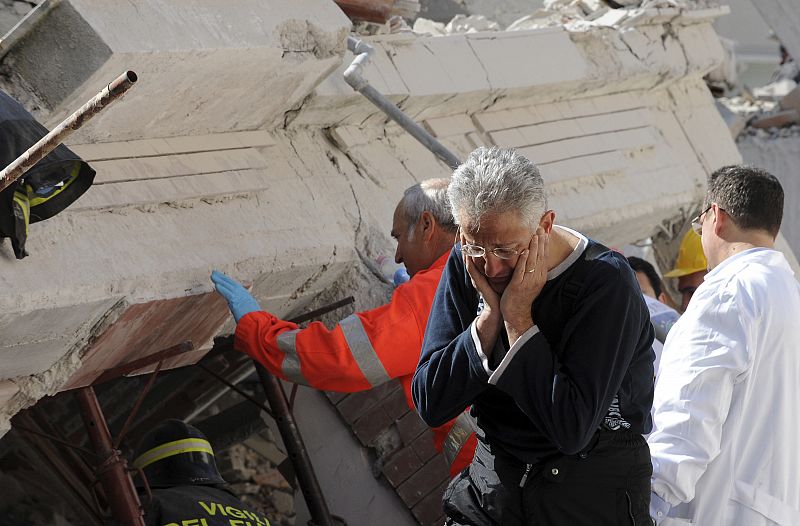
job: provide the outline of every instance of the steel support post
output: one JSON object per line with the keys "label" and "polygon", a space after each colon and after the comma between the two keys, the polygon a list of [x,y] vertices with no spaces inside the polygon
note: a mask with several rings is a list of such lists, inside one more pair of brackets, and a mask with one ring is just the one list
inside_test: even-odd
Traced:
{"label": "steel support post", "polygon": [[260,380],[264,389],[289,457],[294,467],[298,482],[308,507],[315,526],[337,526],[328,508],[305,446],[291,411],[284,391],[279,380],[258,363],[254,362]]}
{"label": "steel support post", "polygon": [[123,526],[144,526],[143,511],[138,495],[128,470],[126,461],[119,451],[115,449],[104,415],[97,399],[93,388],[89,386],[76,391],[76,397],[81,409],[81,413],[86,427],[90,442],[101,459],[100,465],[96,467],[96,475],[104,490],[113,518]]}

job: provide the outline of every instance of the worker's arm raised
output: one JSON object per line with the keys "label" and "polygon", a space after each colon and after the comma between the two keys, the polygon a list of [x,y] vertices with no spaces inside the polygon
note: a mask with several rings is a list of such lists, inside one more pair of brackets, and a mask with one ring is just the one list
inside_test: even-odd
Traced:
{"label": "worker's arm raised", "polygon": [[[352,392],[370,389],[393,378],[412,374],[418,360],[430,298],[426,302],[423,294],[415,294],[415,285],[412,281],[397,288],[390,303],[372,310],[353,314],[342,320],[331,330],[319,322],[310,323],[306,329],[300,329],[297,324],[283,320],[258,308],[249,310],[240,316],[235,333],[235,346],[261,363],[272,373],[286,380],[324,390]],[[219,291],[224,296],[229,287]]]}

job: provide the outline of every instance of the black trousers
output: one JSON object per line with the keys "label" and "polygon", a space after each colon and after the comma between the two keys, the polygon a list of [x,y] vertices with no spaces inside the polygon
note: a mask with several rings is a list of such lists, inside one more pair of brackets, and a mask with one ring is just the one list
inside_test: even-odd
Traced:
{"label": "black trousers", "polygon": [[591,444],[578,455],[560,456],[533,466],[528,470],[527,464],[480,441],[471,465],[451,481],[443,496],[443,507],[448,519],[447,525],[461,526],[649,526],[653,524],[649,514],[650,484],[652,469],[649,449],[644,438],[640,435],[624,431],[600,430],[595,436]]}

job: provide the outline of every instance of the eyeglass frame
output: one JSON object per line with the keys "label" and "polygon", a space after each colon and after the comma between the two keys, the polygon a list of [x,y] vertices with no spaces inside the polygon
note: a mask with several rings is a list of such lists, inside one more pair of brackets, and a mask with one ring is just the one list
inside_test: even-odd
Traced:
{"label": "eyeglass frame", "polygon": [[[691,220],[691,227],[697,235],[702,235],[702,224],[701,217],[712,209],[715,203],[712,202],[707,208]],[[724,210],[718,206],[719,211],[726,211]]]}
{"label": "eyeglass frame", "polygon": [[[487,253],[486,248],[478,245],[467,243],[462,243],[461,253],[469,257],[476,258],[481,257],[485,258]],[[510,248],[500,247],[496,247],[488,251],[497,258],[503,260],[509,260],[516,256],[519,256],[525,249],[519,250]],[[472,255],[466,253],[467,247],[472,247],[480,250],[481,254]],[[509,251],[510,255],[507,257],[502,256],[497,253],[497,250],[504,250]]]}

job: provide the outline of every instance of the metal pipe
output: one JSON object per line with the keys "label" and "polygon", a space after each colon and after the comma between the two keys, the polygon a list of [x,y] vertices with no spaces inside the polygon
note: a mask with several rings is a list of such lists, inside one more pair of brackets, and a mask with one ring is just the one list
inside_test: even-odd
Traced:
{"label": "metal pipe", "polygon": [[92,383],[93,386],[112,380],[119,378],[154,364],[193,350],[194,350],[193,342],[187,340],[181,343],[138,359],[126,363],[107,370],[95,379]]}
{"label": "metal pipe", "polygon": [[[298,324],[327,313],[344,306],[354,303],[354,299],[351,295],[345,298],[305,313],[286,321]],[[202,399],[198,400],[195,408],[190,414],[185,417],[185,421],[190,422],[211,405],[227,391],[222,390],[214,392]],[[236,385],[253,374],[252,361],[247,360],[240,365],[234,372],[228,376],[227,382]],[[233,341],[232,336],[226,344],[232,347]],[[271,411],[267,411],[267,415],[272,416]],[[230,386],[225,385],[229,390]]]}
{"label": "metal pipe", "polygon": [[137,80],[137,75],[132,71],[127,71],[118,77],[91,99],[57,126],[0,172],[0,191],[4,190],[66,139],[70,135],[81,127],[95,115],[126,92]]}
{"label": "metal pipe", "polygon": [[[25,455],[30,454],[32,463],[29,468],[34,471],[49,471],[54,478],[55,485],[50,487],[50,494],[59,491],[58,486],[66,490],[65,499],[70,503],[72,512],[76,514],[79,523],[88,526],[102,526],[106,524],[100,507],[96,505],[96,497],[91,488],[93,474],[90,466],[84,457],[76,454],[72,448],[58,448],[50,440],[34,435],[25,439]],[[42,417],[41,411],[36,408],[31,408],[14,416],[14,427],[20,422],[28,429],[35,429],[52,435],[58,431]],[[42,474],[38,474],[39,482]]]}
{"label": "metal pipe", "polygon": [[156,367],[136,401],[131,411],[125,421],[120,432],[113,444],[113,449],[118,449],[125,437],[131,424],[135,418],[145,398],[152,387],[163,365],[163,360],[158,362]]}
{"label": "metal pipe", "polygon": [[261,410],[267,413],[270,417],[275,418],[272,410],[244,391],[240,389],[234,384],[230,382],[223,377],[204,365],[200,361],[196,365],[202,370],[250,402]]}
{"label": "metal pipe", "polygon": [[289,457],[295,470],[299,485],[309,509],[313,523],[317,526],[337,526],[328,508],[302,438],[288,404],[285,393],[278,379],[272,375],[258,362],[254,362],[260,380],[264,389]]}
{"label": "metal pipe", "polygon": [[365,42],[349,35],[347,41],[348,49],[357,56],[343,74],[345,81],[355,90],[359,92],[394,121],[452,169],[456,169],[462,162],[440,142],[373,87],[369,83],[363,76],[363,70],[375,49]]}
{"label": "metal pipe", "polygon": [[14,424],[13,428],[23,432],[39,436],[66,447],[73,449],[91,457],[97,457],[97,454],[93,451],[75,445],[52,435],[34,430],[17,424]]}
{"label": "metal pipe", "polygon": [[76,391],[76,395],[89,438],[95,450],[103,460],[96,470],[96,475],[103,488],[114,519],[124,526],[145,526],[143,510],[124,458],[118,450],[114,449],[110,433],[106,422],[93,388],[89,386]]}

